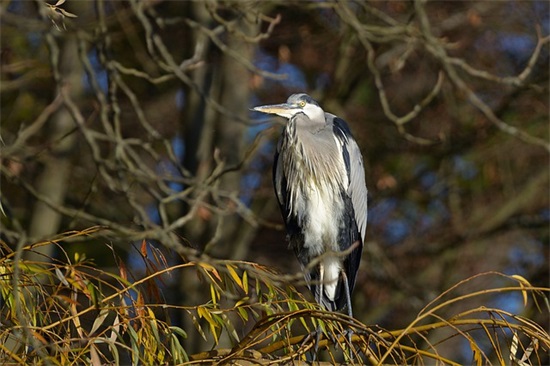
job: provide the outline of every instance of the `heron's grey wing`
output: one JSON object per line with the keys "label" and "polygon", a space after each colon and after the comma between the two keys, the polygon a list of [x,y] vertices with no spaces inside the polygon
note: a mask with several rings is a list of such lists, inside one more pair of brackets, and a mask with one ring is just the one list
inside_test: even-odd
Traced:
{"label": "heron's grey wing", "polygon": [[336,135],[341,142],[349,180],[348,195],[350,196],[354,210],[355,218],[361,237],[361,245],[365,239],[367,223],[367,215],[368,193],[365,181],[365,175],[362,155],[358,146],[346,122],[342,119],[327,113],[327,115],[333,119],[333,124]]}
{"label": "heron's grey wing", "polygon": [[[331,114],[327,114],[327,119],[332,122],[334,134],[341,145],[343,158],[348,175],[349,184],[345,193],[347,197],[346,204],[346,211],[351,213],[348,219],[349,230],[347,240],[343,240],[343,250],[347,249],[354,244],[356,246],[349,255],[344,259],[344,267],[348,278],[349,292],[353,290],[355,284],[356,276],[360,263],[364,239],[365,239],[367,220],[367,191],[362,157],[359,148],[352,135],[345,121]],[[343,303],[344,299],[340,299],[339,308]]]}
{"label": "heron's grey wing", "polygon": [[348,191],[351,197],[354,208],[356,221],[358,225],[359,231],[361,234],[362,243],[364,243],[366,233],[368,209],[368,192],[366,187],[364,167],[362,155],[356,142],[353,138],[348,141],[348,149],[350,157],[350,185]]}

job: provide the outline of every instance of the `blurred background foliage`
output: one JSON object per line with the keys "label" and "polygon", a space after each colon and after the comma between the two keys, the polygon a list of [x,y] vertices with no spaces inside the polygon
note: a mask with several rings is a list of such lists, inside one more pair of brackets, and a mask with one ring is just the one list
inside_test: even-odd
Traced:
{"label": "blurred background foliage", "polygon": [[[406,327],[429,301],[463,279],[488,270],[520,275],[536,287],[549,286],[549,155],[548,92],[550,9],[546,1],[517,2],[334,1],[65,1],[52,2],[12,0],[0,3],[1,37],[1,232],[3,244],[11,250],[52,237],[58,233],[101,225],[103,229],[25,251],[25,260],[51,262],[85,252],[106,273],[120,272],[110,245],[137,277],[148,274],[141,249],[144,240],[171,265],[179,265],[199,253],[207,257],[252,262],[276,268],[281,273],[299,273],[297,262],[286,248],[285,235],[271,185],[271,162],[281,124],[248,111],[254,105],[283,101],[293,92],[307,92],[319,101],[324,109],[347,120],[364,154],[370,200],[367,239],[353,300],[357,320],[392,330]],[[193,276],[182,274],[158,284],[166,303],[182,306],[205,300],[204,286]],[[549,324],[548,312],[534,312],[525,307],[521,295],[500,292],[488,297],[484,305],[531,317],[539,324]],[[212,347],[200,335],[189,332],[186,349],[192,353]],[[459,362],[472,363],[472,348],[453,345],[448,349]],[[184,330],[195,328],[183,311],[173,311],[172,321]],[[499,287],[502,277],[484,277],[487,287]],[[463,309],[448,307],[449,317]]]}

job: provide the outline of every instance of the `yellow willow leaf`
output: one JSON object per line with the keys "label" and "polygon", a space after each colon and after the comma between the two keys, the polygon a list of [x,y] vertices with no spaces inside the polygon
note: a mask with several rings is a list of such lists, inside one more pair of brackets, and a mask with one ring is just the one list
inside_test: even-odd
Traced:
{"label": "yellow willow leaf", "polygon": [[472,349],[473,353],[473,357],[476,363],[475,364],[476,366],[480,366],[483,364],[482,359],[482,353],[476,343],[471,340],[469,340],[471,349]]}
{"label": "yellow willow leaf", "polygon": [[219,340],[217,332],[216,325],[213,323],[209,323],[211,330],[212,335],[213,335],[216,346],[218,344]]}
{"label": "yellow willow leaf", "polygon": [[151,328],[152,331],[156,341],[160,344],[161,342],[159,334],[158,326],[155,315],[152,309],[148,307],[147,308],[148,314],[150,318],[150,322]]}
{"label": "yellow willow leaf", "polygon": [[527,292],[525,289],[525,287],[532,287],[528,280],[527,280],[523,277],[519,275],[512,275],[511,277],[517,280],[518,280],[519,283],[522,289],[522,294],[524,302],[524,306],[527,306],[528,296],[527,297]]}
{"label": "yellow willow leaf", "polygon": [[309,334],[311,332],[310,329],[310,328],[307,323],[305,319],[306,318],[300,317],[299,319],[303,326]]}
{"label": "yellow willow leaf", "polygon": [[204,314],[205,310],[202,306],[198,306],[200,307],[197,307],[197,313],[199,317],[199,318],[203,318],[205,317]]}
{"label": "yellow willow leaf", "polygon": [[197,309],[199,316],[199,317],[203,318],[207,321],[210,328],[212,334],[214,338],[215,344],[218,344],[219,339],[218,338],[216,321],[209,310],[204,307],[200,306]]}
{"label": "yellow willow leaf", "polygon": [[243,280],[242,278],[243,284],[243,289],[248,296],[249,287],[248,289],[248,277],[246,269],[243,273]]}
{"label": "yellow willow leaf", "polygon": [[244,290],[242,281],[232,265],[228,264],[226,266],[228,270],[230,275],[240,288]]}
{"label": "yellow willow leaf", "polygon": [[248,302],[251,299],[247,296],[243,298],[238,301],[237,302],[234,306],[236,308]]}
{"label": "yellow willow leaf", "polygon": [[219,295],[214,287],[214,286],[211,282],[210,287],[211,297],[213,304],[217,304],[217,301],[219,297]]}
{"label": "yellow willow leaf", "polygon": [[215,324],[215,322],[212,316],[210,311],[204,307],[203,306],[199,306],[197,309],[197,311],[199,315],[199,317],[203,318],[210,324]]}

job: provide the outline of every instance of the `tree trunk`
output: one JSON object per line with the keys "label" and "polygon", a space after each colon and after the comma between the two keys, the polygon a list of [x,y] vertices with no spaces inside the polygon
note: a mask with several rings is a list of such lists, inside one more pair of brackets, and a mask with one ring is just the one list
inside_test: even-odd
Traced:
{"label": "tree trunk", "polygon": [[[48,140],[52,145],[50,153],[45,159],[43,167],[35,182],[36,189],[40,195],[47,197],[54,206],[63,205],[67,192],[71,170],[71,151],[75,149],[77,140],[77,134],[71,132],[75,126],[74,120],[67,109],[62,108],[52,116],[48,126],[50,131]],[[66,38],[60,47],[60,73],[63,85],[57,87],[67,87],[71,98],[75,101],[82,97],[83,91],[82,81],[83,69],[78,57],[77,40],[75,36]],[[50,237],[59,232],[62,219],[62,215],[45,202],[37,200],[33,207],[29,230],[30,238],[34,241]],[[54,253],[54,245],[47,245],[36,248],[33,252],[26,253],[26,258],[30,260],[47,261]]]}

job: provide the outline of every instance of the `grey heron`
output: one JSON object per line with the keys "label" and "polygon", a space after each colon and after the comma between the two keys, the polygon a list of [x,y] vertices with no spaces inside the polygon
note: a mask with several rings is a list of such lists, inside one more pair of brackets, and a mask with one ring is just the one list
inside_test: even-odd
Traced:
{"label": "grey heron", "polygon": [[287,231],[289,243],[305,272],[306,281],[317,302],[330,311],[347,310],[348,315],[352,317],[351,295],[356,281],[367,224],[367,191],[362,156],[346,122],[333,114],[327,113],[308,94],[291,94],[286,103],[254,107],[254,111],[281,116],[288,120],[277,146],[273,169],[273,182],[277,198]]}

